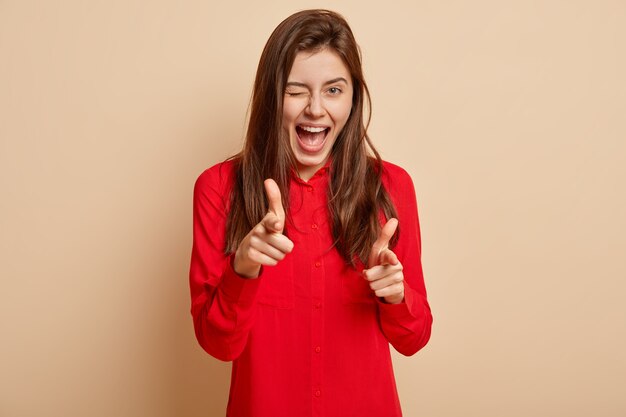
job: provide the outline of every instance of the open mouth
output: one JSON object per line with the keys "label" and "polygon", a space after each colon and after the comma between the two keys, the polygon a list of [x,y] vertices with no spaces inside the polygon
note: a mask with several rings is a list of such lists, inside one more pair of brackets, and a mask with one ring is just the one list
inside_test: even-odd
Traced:
{"label": "open mouth", "polygon": [[316,127],[301,125],[297,125],[295,129],[299,145],[304,151],[312,153],[319,152],[323,147],[325,143],[327,135],[330,129],[329,127]]}

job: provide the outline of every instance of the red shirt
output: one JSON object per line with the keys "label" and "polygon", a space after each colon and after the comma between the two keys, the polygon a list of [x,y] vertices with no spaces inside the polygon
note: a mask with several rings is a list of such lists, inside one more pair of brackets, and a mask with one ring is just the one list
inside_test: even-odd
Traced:
{"label": "red shirt", "polygon": [[396,208],[401,231],[398,244],[392,249],[403,265],[405,298],[401,304],[388,304],[374,294],[361,272],[364,266],[351,270],[333,246],[327,205],[328,165],[320,170],[307,182],[295,177],[290,182],[290,213],[294,223],[287,223],[289,237],[294,243],[294,250],[275,267],[264,266],[257,279],[246,279],[233,272],[230,257],[224,255],[226,218],[233,179],[233,162],[229,161],[210,167],[197,178],[194,190],[193,223],[193,246],[190,271],[191,309],[197,340],[209,354],[223,361],[233,361],[227,417],[394,417],[402,415],[393,372],[389,343],[403,355],[410,356],[422,348],[430,338],[432,318],[426,295],[421,264],[421,241],[415,193],[411,179],[403,168],[384,162],[383,183]]}

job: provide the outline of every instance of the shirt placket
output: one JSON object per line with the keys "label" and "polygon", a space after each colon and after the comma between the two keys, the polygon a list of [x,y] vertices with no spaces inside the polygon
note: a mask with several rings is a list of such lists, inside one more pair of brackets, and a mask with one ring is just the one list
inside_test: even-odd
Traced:
{"label": "shirt placket", "polygon": [[323,312],[325,306],[323,296],[324,292],[325,272],[322,254],[322,239],[319,219],[315,215],[316,210],[323,202],[325,190],[313,182],[305,186],[304,198],[305,202],[304,207],[306,218],[309,224],[308,242],[311,249],[311,285],[311,300],[312,304],[311,325],[311,362],[312,366],[311,373],[311,389],[313,398],[313,416],[323,416],[323,400],[324,396],[323,369],[324,344],[323,337],[324,327]]}

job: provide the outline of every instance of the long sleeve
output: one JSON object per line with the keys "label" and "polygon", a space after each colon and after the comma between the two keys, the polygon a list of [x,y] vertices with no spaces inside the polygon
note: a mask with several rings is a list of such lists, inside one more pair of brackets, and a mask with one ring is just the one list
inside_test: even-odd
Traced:
{"label": "long sleeve", "polygon": [[413,182],[406,171],[392,164],[386,163],[386,170],[387,176],[382,176],[385,186],[391,196],[397,211],[400,228],[399,241],[393,249],[403,266],[405,296],[404,301],[398,304],[387,304],[378,298],[381,328],[386,338],[397,351],[406,356],[411,356],[424,347],[430,338],[432,322],[432,316],[426,292],[421,261],[421,237],[415,192]]}
{"label": "long sleeve", "polygon": [[245,279],[236,274],[232,267],[232,256],[224,256],[227,204],[229,192],[232,183],[230,163],[217,165],[203,172],[197,179],[194,187],[193,208],[193,244],[190,268],[191,309],[196,337],[203,349],[216,358],[225,361],[235,360],[244,349],[256,316],[256,297],[261,279]]}

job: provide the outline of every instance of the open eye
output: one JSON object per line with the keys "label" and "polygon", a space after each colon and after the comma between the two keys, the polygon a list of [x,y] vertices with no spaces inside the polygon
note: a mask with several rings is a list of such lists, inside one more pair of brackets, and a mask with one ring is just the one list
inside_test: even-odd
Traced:
{"label": "open eye", "polygon": [[340,88],[336,87],[332,87],[328,89],[328,92],[332,95],[337,95],[341,93],[343,91]]}

